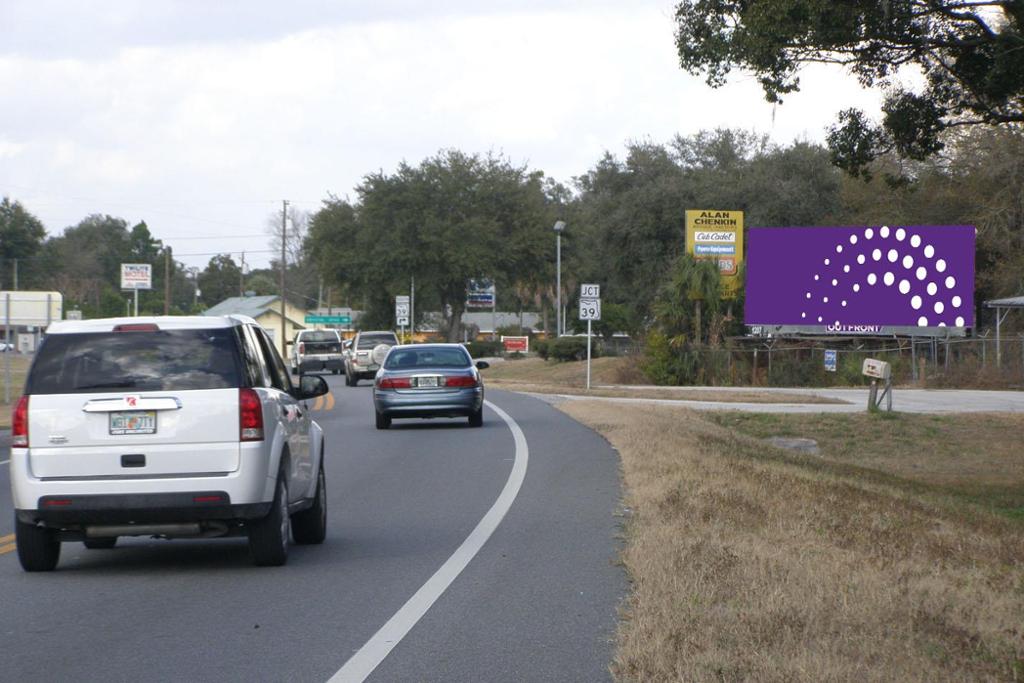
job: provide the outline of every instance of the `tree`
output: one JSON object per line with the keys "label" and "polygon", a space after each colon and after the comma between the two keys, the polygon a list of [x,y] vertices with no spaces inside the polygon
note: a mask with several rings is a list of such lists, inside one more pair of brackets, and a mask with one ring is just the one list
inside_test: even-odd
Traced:
{"label": "tree", "polygon": [[238,296],[241,272],[240,268],[228,254],[221,254],[211,258],[206,268],[198,274],[198,286],[201,292],[201,298],[209,306],[215,305],[228,298]]}
{"label": "tree", "polygon": [[[1024,3],[1016,0],[685,0],[676,6],[676,44],[682,69],[694,74],[705,74],[708,85],[720,87],[734,67],[754,72],[769,102],[782,102],[783,95],[799,90],[799,67],[811,63],[837,64],[849,69],[864,86],[886,89],[882,125],[874,125],[859,110],[846,110],[829,132],[828,141],[834,163],[854,175],[865,174],[869,163],[890,150],[902,157],[919,161],[942,149],[941,131],[962,125],[1024,123]],[[922,92],[905,91],[893,79],[904,65],[918,66],[926,79]]]}
{"label": "tree", "polygon": [[630,144],[624,161],[607,154],[585,175],[577,180],[580,194],[568,221],[590,247],[587,254],[570,253],[569,265],[585,281],[601,282],[607,303],[621,303],[629,312],[629,331],[640,334],[650,327],[653,303],[658,288],[685,247],[684,216],[686,209],[725,209],[745,211],[746,225],[812,225],[831,219],[839,210],[840,172],[830,166],[826,149],[800,141],[788,147],[773,146],[765,136],[739,130],[719,129],[676,138],[667,146],[646,142]]}
{"label": "tree", "polygon": [[3,277],[0,281],[0,289],[7,285],[13,288],[15,260],[19,269],[19,286],[24,282],[32,282],[34,274],[40,270],[34,260],[40,252],[46,233],[42,223],[33,215],[26,210],[20,202],[4,197],[0,203],[0,266],[3,270]]}
{"label": "tree", "polygon": [[358,189],[359,201],[355,206],[338,200],[329,201],[313,219],[308,251],[332,275],[331,283],[348,286],[366,311],[364,322],[391,320],[393,295],[409,292],[410,278],[416,277],[417,308],[442,311],[444,334],[451,342],[459,339],[459,325],[470,279],[495,279],[499,284],[499,298],[506,285],[509,291],[520,274],[543,268],[550,258],[549,233],[555,215],[544,189],[543,174],[515,166],[500,157],[472,155],[448,149],[414,167],[403,162],[394,174],[380,172],[367,175]]}

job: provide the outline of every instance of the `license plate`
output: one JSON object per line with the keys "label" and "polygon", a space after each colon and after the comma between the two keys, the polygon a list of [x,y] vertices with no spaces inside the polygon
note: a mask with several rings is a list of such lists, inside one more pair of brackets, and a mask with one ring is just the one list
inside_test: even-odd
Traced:
{"label": "license plate", "polygon": [[126,411],[124,412],[113,412],[109,414],[109,434],[114,435],[145,434],[156,434],[156,411]]}
{"label": "license plate", "polygon": [[436,388],[438,385],[438,377],[419,377],[417,380],[417,387],[426,388]]}

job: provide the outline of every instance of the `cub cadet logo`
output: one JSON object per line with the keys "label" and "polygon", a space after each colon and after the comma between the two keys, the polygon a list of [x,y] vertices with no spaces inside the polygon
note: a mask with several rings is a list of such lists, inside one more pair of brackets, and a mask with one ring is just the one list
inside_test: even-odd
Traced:
{"label": "cub cadet logo", "polygon": [[716,231],[698,231],[695,235],[695,240],[698,242],[736,242],[736,232]]}

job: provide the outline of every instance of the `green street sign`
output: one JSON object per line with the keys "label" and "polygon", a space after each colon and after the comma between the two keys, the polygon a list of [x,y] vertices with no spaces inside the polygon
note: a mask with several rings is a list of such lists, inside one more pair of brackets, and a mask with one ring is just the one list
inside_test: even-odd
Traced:
{"label": "green street sign", "polygon": [[351,324],[351,316],[333,315],[305,315],[304,322],[308,324]]}

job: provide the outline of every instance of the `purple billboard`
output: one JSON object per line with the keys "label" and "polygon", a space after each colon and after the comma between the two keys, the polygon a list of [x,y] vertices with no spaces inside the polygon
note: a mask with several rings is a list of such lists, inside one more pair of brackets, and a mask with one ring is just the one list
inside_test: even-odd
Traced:
{"label": "purple billboard", "polygon": [[754,228],[748,232],[745,324],[785,331],[814,333],[907,334],[951,333],[973,325],[975,230],[974,226],[860,226],[854,227]]}

